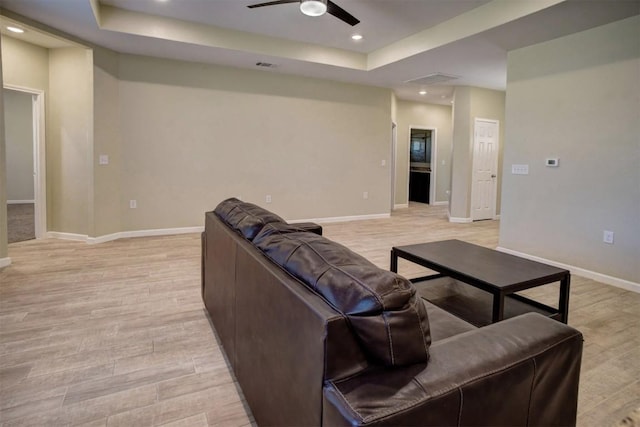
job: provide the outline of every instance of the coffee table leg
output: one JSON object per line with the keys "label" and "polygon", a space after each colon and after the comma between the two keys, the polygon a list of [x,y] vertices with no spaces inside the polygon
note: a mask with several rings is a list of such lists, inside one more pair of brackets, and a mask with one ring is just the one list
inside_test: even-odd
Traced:
{"label": "coffee table leg", "polygon": [[567,273],[564,279],[561,280],[560,288],[559,303],[559,310],[561,314],[561,321],[566,324],[568,323],[568,310],[569,306],[570,284],[570,273]]}
{"label": "coffee table leg", "polygon": [[504,315],[504,293],[493,293],[493,298],[492,322],[493,324],[503,319]]}
{"label": "coffee table leg", "polygon": [[397,272],[397,256],[396,252],[392,249],[391,251],[390,270],[392,272],[398,273]]}

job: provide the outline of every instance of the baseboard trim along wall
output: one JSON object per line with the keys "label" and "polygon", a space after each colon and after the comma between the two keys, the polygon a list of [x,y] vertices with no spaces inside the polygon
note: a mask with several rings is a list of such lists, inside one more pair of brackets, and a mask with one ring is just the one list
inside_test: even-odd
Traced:
{"label": "baseboard trim along wall", "polygon": [[200,233],[204,230],[204,226],[197,226],[193,227],[172,228],[164,229],[157,229],[143,230],[120,232],[97,237],[87,237],[86,241],[89,244],[97,244],[120,239],[127,238],[145,237],[169,235],[183,234],[196,233]]}
{"label": "baseboard trim along wall", "polygon": [[9,266],[11,263],[11,258],[7,257],[5,258],[0,258],[0,268],[3,268]]}
{"label": "baseboard trim along wall", "polygon": [[405,209],[409,207],[409,206],[408,202],[407,204],[394,204],[393,210],[400,209]]}
{"label": "baseboard trim along wall", "polygon": [[9,204],[34,204],[35,202],[35,200],[7,200],[6,203]]}
{"label": "baseboard trim along wall", "polygon": [[88,236],[86,235],[77,234],[73,233],[57,232],[51,232],[51,231],[46,233],[46,237],[48,238],[52,238],[64,240],[81,241],[86,241]]}
{"label": "baseboard trim along wall", "polygon": [[347,216],[335,217],[315,218],[305,219],[288,220],[286,221],[292,224],[306,222],[327,223],[340,222],[357,221],[361,220],[382,219],[386,219],[390,218],[390,213],[386,213],[382,214],[373,214],[365,215]]}
{"label": "baseboard trim along wall", "polygon": [[454,217],[449,216],[449,222],[454,223],[470,223],[474,221],[470,218],[466,218]]}
{"label": "baseboard trim along wall", "polygon": [[[98,244],[125,238],[146,237],[195,233],[200,233],[205,230],[203,226],[157,229],[141,230],[120,232],[96,237],[91,237],[79,234],[58,232],[47,232],[45,237],[65,240],[80,241],[90,244]],[[335,222],[343,222],[370,219],[383,219],[390,218],[390,213],[377,214],[353,216],[333,217],[294,220],[288,221],[293,224],[297,223],[306,222],[326,223]]]}
{"label": "baseboard trim along wall", "polygon": [[562,263],[540,257],[517,251],[502,247],[497,247],[496,250],[506,253],[528,259],[544,263],[568,270],[573,274],[591,279],[603,283],[637,293],[640,293],[640,284],[589,270],[583,268]]}

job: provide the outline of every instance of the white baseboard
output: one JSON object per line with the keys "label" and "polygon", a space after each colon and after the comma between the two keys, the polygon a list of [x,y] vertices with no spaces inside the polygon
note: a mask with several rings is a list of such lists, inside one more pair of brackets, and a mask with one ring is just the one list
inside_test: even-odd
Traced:
{"label": "white baseboard", "polygon": [[[203,225],[193,227],[154,229],[118,232],[106,235],[94,237],[79,234],[56,232],[47,232],[45,237],[59,239],[85,242],[88,244],[98,244],[125,238],[145,237],[169,235],[196,233],[201,233],[204,229]],[[377,214],[354,216],[332,217],[294,220],[288,222],[292,223],[308,222],[325,223],[353,221],[371,219],[385,219],[390,217],[389,213]]]}
{"label": "white baseboard", "polygon": [[447,205],[450,203],[447,201],[437,201],[433,203],[432,206],[440,206]]}
{"label": "white baseboard", "polygon": [[91,237],[85,235],[69,233],[55,232],[47,232],[45,237],[64,240],[81,241],[90,244],[97,244],[120,239],[125,238],[143,237],[169,235],[195,233],[199,233],[204,230],[204,226],[197,226],[193,227],[174,228],[160,229],[142,230],[119,232],[103,236]]}
{"label": "white baseboard", "polygon": [[405,209],[409,207],[409,206],[408,202],[407,204],[394,204],[393,210],[400,209]]}
{"label": "white baseboard", "polygon": [[3,268],[9,266],[11,263],[11,258],[7,257],[5,258],[0,258],[0,268]]}
{"label": "white baseboard", "polygon": [[466,218],[454,217],[449,216],[449,222],[454,223],[470,223],[474,221],[470,218]]}
{"label": "white baseboard", "polygon": [[499,246],[500,247],[495,248],[499,251],[531,260],[548,264],[560,268],[570,270],[572,274],[584,277],[603,283],[637,293],[640,293],[640,283],[637,283],[596,272],[579,267],[532,255]]}
{"label": "white baseboard", "polygon": [[86,241],[88,237],[87,235],[76,234],[74,233],[56,232],[50,231],[45,234],[47,238],[51,238],[64,240],[81,241]]}
{"label": "white baseboard", "polygon": [[6,203],[9,204],[34,204],[35,202],[35,200],[7,200]]}
{"label": "white baseboard", "polygon": [[286,220],[292,224],[304,222],[327,223],[343,222],[364,220],[379,219],[386,219],[390,218],[390,213],[386,213],[382,214],[374,214],[364,215],[348,216],[334,217],[314,218],[308,219]]}
{"label": "white baseboard", "polygon": [[85,241],[89,244],[97,244],[120,239],[125,238],[148,237],[154,236],[171,235],[195,233],[200,233],[204,230],[204,226],[197,226],[193,227],[172,228],[162,229],[141,230],[120,232],[96,237],[87,237]]}

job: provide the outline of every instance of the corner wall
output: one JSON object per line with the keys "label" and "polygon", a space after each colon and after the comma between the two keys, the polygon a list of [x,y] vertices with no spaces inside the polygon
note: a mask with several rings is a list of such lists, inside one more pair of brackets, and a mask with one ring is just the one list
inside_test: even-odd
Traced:
{"label": "corner wall", "polygon": [[49,231],[82,235],[86,235],[92,232],[93,222],[93,162],[93,92],[92,53],[91,49],[75,48],[50,49],[49,58],[49,89],[46,144],[47,182],[47,222]]}
{"label": "corner wall", "polygon": [[[640,288],[640,151],[640,17],[636,16],[604,26],[511,52],[508,56],[507,115],[506,144],[504,158],[503,200],[500,233],[500,247],[562,263],[634,283]],[[529,164],[529,175],[510,175],[510,166],[514,164]],[[614,245],[603,243],[603,230],[615,232]],[[559,168],[545,167],[544,162],[547,157],[559,157]]]}

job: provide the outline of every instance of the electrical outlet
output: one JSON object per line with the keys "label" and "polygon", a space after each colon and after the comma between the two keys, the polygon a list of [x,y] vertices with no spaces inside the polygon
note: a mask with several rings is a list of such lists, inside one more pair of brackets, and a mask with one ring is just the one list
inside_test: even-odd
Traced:
{"label": "electrical outlet", "polygon": [[364,193],[363,191],[363,199],[368,199],[369,197],[369,193],[365,191]]}
{"label": "electrical outlet", "polygon": [[270,195],[266,195],[266,203],[271,203],[272,201],[272,196]]}
{"label": "electrical outlet", "polygon": [[614,232],[605,230],[603,233],[603,242],[609,244],[613,244],[614,242]]}
{"label": "electrical outlet", "polygon": [[130,209],[134,209],[137,208],[137,201],[135,200],[130,200],[129,204],[130,208]]}
{"label": "electrical outlet", "polygon": [[109,156],[104,154],[100,155],[99,156],[99,165],[108,165],[109,163]]}
{"label": "electrical outlet", "polygon": [[381,167],[387,166],[386,165],[386,160],[384,159],[382,160],[381,161]]}

